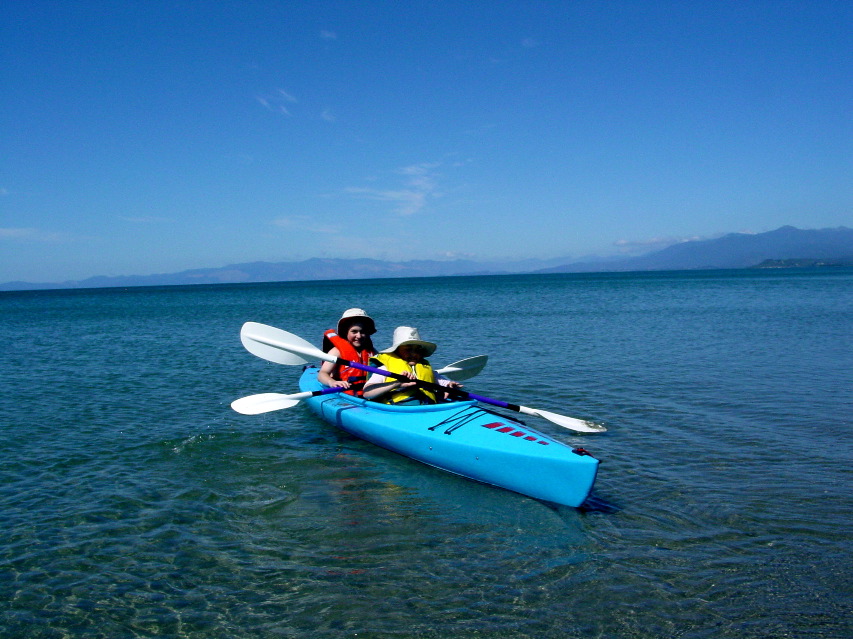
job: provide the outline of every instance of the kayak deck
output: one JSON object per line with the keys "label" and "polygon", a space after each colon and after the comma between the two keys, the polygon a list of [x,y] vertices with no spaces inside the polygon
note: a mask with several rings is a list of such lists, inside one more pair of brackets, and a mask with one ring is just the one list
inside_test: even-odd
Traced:
{"label": "kayak deck", "polygon": [[[574,449],[511,418],[483,409],[474,401],[463,401],[421,406],[395,406],[366,400],[341,393],[334,393],[306,399],[308,406],[322,418],[353,435],[426,464],[472,479],[497,486],[548,502],[575,507],[580,506],[587,497],[594,483],[599,462],[582,449]],[[299,382],[301,391],[315,391],[324,388],[316,379],[318,368],[307,366]]]}

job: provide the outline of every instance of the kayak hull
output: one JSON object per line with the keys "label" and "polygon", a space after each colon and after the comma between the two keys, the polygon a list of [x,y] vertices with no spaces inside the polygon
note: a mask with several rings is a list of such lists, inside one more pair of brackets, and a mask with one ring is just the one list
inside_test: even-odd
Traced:
{"label": "kayak hull", "polygon": [[[393,406],[365,400],[341,393],[335,393],[305,399],[311,410],[328,422],[355,436],[418,461],[465,477],[559,505],[578,507],[584,502],[592,489],[596,477],[599,461],[580,448],[574,449],[516,420],[484,409],[472,400],[424,406]],[[315,391],[324,388],[316,379],[318,368],[305,368],[299,384],[301,391]]]}

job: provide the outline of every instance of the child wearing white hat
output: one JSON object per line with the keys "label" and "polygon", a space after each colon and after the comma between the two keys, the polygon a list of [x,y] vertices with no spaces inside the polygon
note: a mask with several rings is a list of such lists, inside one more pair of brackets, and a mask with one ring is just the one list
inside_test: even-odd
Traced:
{"label": "child wearing white hat", "polygon": [[363,393],[364,398],[396,405],[434,404],[445,399],[434,391],[417,385],[418,380],[453,388],[460,387],[458,383],[437,375],[427,359],[437,348],[435,343],[422,340],[417,329],[413,327],[401,326],[395,329],[391,347],[380,352],[371,359],[371,364],[397,374],[403,375],[412,381],[406,382],[375,373],[366,382]]}
{"label": "child wearing white hat", "polygon": [[[374,320],[361,308],[350,308],[345,311],[337,324],[337,330],[329,329],[324,333],[323,350],[334,357],[367,365],[376,353],[370,336],[376,332]],[[363,385],[367,378],[366,373],[359,369],[326,361],[322,365],[317,377],[324,386],[344,388],[346,393],[361,396]]]}

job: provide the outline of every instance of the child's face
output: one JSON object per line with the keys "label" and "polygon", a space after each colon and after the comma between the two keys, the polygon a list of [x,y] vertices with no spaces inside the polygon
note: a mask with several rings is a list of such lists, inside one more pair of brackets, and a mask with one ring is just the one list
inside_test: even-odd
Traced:
{"label": "child's face", "polygon": [[418,362],[422,360],[424,356],[424,350],[422,346],[411,344],[405,344],[398,347],[397,351],[400,357],[408,362]]}
{"label": "child's face", "polygon": [[346,338],[354,347],[359,348],[363,345],[367,337],[368,337],[362,325],[355,324],[349,328],[347,332]]}

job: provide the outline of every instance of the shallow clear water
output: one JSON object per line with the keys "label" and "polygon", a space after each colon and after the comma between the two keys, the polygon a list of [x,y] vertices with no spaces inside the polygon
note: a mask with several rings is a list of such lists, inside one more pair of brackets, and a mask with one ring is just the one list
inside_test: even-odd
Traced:
{"label": "shallow clear water", "polygon": [[[853,635],[851,578],[853,359],[853,271],[752,271],[494,277],[0,293],[0,515],[0,636],[7,637],[650,637],[848,637]],[[274,325],[314,341],[350,306],[364,306],[378,321],[377,345],[386,346],[397,324],[413,324],[440,346],[432,361],[439,365],[486,352],[490,365],[465,388],[490,397],[605,423],[608,433],[583,437],[530,417],[532,427],[592,451],[603,462],[593,497],[583,509],[554,508],[531,499],[449,475],[352,438],[316,418],[303,406],[261,416],[239,416],[228,407],[232,399],[258,392],[295,392],[300,368],[274,365],[252,356],[239,343],[239,329],[246,320]]]}

